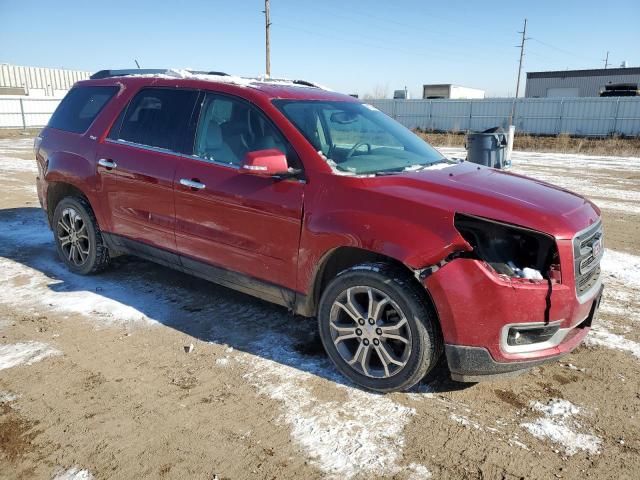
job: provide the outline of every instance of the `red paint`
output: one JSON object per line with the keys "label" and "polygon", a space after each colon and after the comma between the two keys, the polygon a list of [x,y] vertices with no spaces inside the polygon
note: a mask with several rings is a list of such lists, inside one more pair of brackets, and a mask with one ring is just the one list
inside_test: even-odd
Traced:
{"label": "red paint", "polygon": [[240,167],[240,172],[265,177],[272,177],[278,174],[286,174],[288,170],[288,166],[286,157],[283,153],[276,149],[266,149],[247,153]]}
{"label": "red paint", "polygon": [[[193,258],[200,260],[295,290],[297,257],[302,214],[304,185],[297,181],[280,181],[242,173],[237,169],[193,159],[181,158],[175,176],[176,239],[178,251]],[[196,180],[206,185],[203,190],[194,191],[178,183],[181,178]]]}
{"label": "red paint", "polygon": [[[481,216],[538,230],[556,237],[560,254],[562,283],[553,285],[551,320],[563,319],[563,326],[573,325],[587,316],[591,301],[580,305],[575,294],[571,237],[599,219],[599,210],[591,202],[575,194],[535,180],[466,163],[444,170],[429,170],[392,176],[361,178],[336,175],[300,133],[271,103],[275,98],[357,101],[351,97],[318,89],[267,85],[243,86],[206,80],[128,77],[85,81],[77,85],[118,85],[122,87],[85,134],[78,135],[45,128],[38,158],[44,173],[39,179],[38,192],[45,209],[48,184],[52,182],[68,182],[83,191],[91,202],[102,229],[280,285],[305,295],[312,295],[315,276],[323,259],[337,247],[351,246],[386,255],[415,270],[435,264],[453,252],[469,249],[452,224],[455,212]],[[133,146],[112,143],[105,137],[120,111],[140,88],[149,86],[186,88],[220,92],[245,99],[263,111],[287,138],[303,163],[305,182],[243,174],[240,170],[183,156],[154,152]],[[487,347],[497,361],[522,360],[523,356],[504,354],[498,349],[498,336],[502,325],[513,322],[543,321],[547,284],[506,281],[474,260],[455,259],[424,282],[436,305],[446,343]],[[280,170],[283,158],[275,152],[249,155],[244,164]],[[526,355],[526,359],[553,355],[574,347],[589,329],[584,329],[553,349]],[[113,159],[119,166],[114,173],[96,165],[99,158]],[[182,178],[201,182],[206,188],[196,191],[179,183]]]}

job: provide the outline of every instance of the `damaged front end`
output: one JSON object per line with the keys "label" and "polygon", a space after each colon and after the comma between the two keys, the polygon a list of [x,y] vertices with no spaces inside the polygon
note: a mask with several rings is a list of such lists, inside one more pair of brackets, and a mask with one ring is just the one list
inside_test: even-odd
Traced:
{"label": "damaged front end", "polygon": [[496,273],[513,279],[561,281],[559,255],[555,240],[552,236],[532,230],[487,219],[458,213],[455,215],[454,226],[471,247],[471,257],[485,262],[493,268]]}
{"label": "damaged front end", "polygon": [[[429,293],[437,310],[445,342],[448,362],[453,378],[464,381],[475,381],[503,374],[516,372],[570,351],[577,346],[588,332],[598,303],[578,303],[573,286],[562,282],[561,265],[573,262],[566,254],[568,246],[547,234],[519,226],[465,214],[455,214],[454,226],[466,243],[466,249],[456,252],[437,264],[421,270],[420,279]],[[568,273],[567,282],[572,283],[572,276]]]}

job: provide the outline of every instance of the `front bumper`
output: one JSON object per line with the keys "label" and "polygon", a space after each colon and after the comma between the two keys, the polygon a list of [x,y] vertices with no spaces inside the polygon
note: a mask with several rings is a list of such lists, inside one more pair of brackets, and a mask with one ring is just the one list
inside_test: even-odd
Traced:
{"label": "front bumper", "polygon": [[[446,347],[445,352],[453,380],[472,382],[517,374],[524,370],[556,359],[570,352],[579,345],[588,333],[598,308],[603,286],[599,283],[588,298],[578,299],[574,288],[569,285],[511,279],[496,275],[491,269],[482,262],[471,259],[455,259],[425,279],[424,284],[432,298],[438,314]],[[544,326],[550,324],[559,326],[559,333],[552,340],[517,348],[509,347],[505,342],[505,333],[510,325]]]}

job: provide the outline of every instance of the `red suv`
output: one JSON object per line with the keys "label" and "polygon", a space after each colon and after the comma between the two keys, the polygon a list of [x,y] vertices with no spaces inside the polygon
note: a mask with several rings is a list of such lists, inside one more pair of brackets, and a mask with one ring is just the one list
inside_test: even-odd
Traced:
{"label": "red suv", "polygon": [[115,255],[133,254],[285,306],[299,315],[318,318],[320,336],[329,357],[346,377],[366,388],[383,392],[409,388],[424,377],[445,353],[452,379],[470,382],[511,374],[555,358],[574,349],[588,333],[601,296],[602,227],[598,208],[585,198],[546,183],[465,162],[452,161],[374,107],[307,82],[238,78],[217,72],[153,71],[102,71],[74,85],[36,141],[39,198],[54,234],[59,255],[73,273],[90,274],[103,269]]}

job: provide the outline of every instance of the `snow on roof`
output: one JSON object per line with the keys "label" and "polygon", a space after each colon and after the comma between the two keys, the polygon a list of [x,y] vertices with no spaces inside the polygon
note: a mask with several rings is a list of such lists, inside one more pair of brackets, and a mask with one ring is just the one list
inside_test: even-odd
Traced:
{"label": "snow on roof", "polygon": [[134,70],[123,76],[145,78],[184,79],[189,79],[209,81],[214,81],[220,83],[227,83],[235,85],[248,87],[252,86],[265,85],[305,88],[317,88],[328,91],[333,91],[328,88],[312,82],[279,78],[271,78],[264,75],[253,77],[243,77],[225,74],[196,72],[189,70],[172,68],[160,73],[143,73],[137,74]]}

